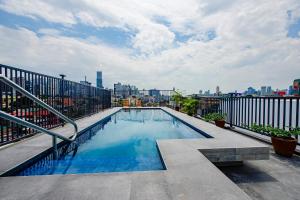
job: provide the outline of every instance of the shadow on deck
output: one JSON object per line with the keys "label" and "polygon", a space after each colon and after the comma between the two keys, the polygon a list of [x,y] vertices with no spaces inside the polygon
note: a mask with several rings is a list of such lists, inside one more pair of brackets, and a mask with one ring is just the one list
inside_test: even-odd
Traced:
{"label": "shadow on deck", "polygon": [[252,161],[245,161],[243,165],[238,166],[222,167],[218,168],[229,178],[234,182],[243,190],[254,200],[291,200],[295,200],[300,198],[300,167],[300,156],[295,155],[291,158],[287,158],[280,156],[276,154],[272,151],[270,155],[270,160]]}

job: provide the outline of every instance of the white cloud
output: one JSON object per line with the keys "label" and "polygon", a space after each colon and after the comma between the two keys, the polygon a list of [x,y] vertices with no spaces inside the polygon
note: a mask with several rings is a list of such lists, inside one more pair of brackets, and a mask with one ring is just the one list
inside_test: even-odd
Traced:
{"label": "white cloud", "polygon": [[149,26],[146,25],[145,28],[141,28],[142,31],[139,32],[133,40],[133,47],[139,50],[143,53],[148,54],[154,54],[159,51],[168,48],[172,47],[173,42],[175,38],[175,34],[173,32],[169,31],[166,27],[161,25]]}
{"label": "white cloud", "polygon": [[38,32],[38,33],[47,35],[51,35],[55,36],[56,35],[60,35],[61,33],[62,32],[56,29],[46,28],[41,28],[43,29],[39,29]]}
{"label": "white cloud", "polygon": [[[63,72],[76,79],[83,78],[83,73],[76,73],[84,68],[84,74],[94,79],[98,65],[103,64],[104,79],[110,88],[114,82],[120,81],[135,84],[141,88],[170,88],[174,86],[184,90],[196,92],[200,89],[214,89],[217,84],[226,91],[241,90],[249,86],[273,85],[275,87],[287,87],[300,73],[300,39],[287,38],[287,26],[300,17],[300,2],[296,0],[279,0],[275,2],[263,0],[249,1],[236,0],[230,2],[223,0],[188,0],[183,3],[179,0],[167,1],[141,1],[137,0],[101,1],[84,0],[80,1],[61,1],[55,0],[34,2],[36,1],[2,1],[0,8],[19,15],[42,18],[48,21],[67,25],[82,23],[98,28],[105,27],[114,27],[133,32],[132,49],[112,48],[94,39],[85,39],[66,37],[52,30],[39,30],[43,35],[38,37],[36,33],[24,28],[12,29],[4,27],[0,27],[0,63],[22,66],[33,66],[32,70],[55,74]],[[175,33],[193,35],[187,42],[176,42]],[[215,30],[217,38],[207,42],[205,32]],[[292,19],[288,19],[288,11],[292,11]],[[53,10],[57,10],[58,14],[53,17]],[[135,54],[138,50],[142,54]]]}
{"label": "white cloud", "polygon": [[79,12],[77,15],[77,16],[83,24],[89,25],[97,27],[101,27],[110,26],[110,24],[105,21],[95,17],[90,13],[86,12]]}
{"label": "white cloud", "polygon": [[34,0],[25,0],[21,1],[17,0],[3,0],[1,4],[0,5],[0,9],[4,10],[8,12],[14,13],[18,15],[21,15],[33,18],[38,18],[36,17],[42,18],[48,21],[53,22],[65,24],[67,25],[76,23],[75,18],[71,11],[69,11],[63,8],[58,7],[50,3],[50,1]]}

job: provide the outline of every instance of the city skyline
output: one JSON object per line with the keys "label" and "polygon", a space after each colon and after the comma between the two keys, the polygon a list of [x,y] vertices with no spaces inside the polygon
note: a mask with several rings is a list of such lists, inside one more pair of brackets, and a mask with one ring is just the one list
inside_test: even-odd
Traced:
{"label": "city skyline", "polygon": [[[230,93],[237,93],[245,95],[253,95],[264,96],[268,96],[277,95],[275,94],[279,92],[283,95],[299,95],[300,88],[299,87],[300,83],[300,79],[296,79],[286,88],[280,87],[282,88],[276,88],[276,89],[271,86],[269,86],[263,85],[257,88],[250,86],[244,90],[238,91],[237,90],[229,92]],[[200,89],[198,93],[198,94],[203,95],[213,95],[218,96],[222,94],[227,94],[222,92],[219,86],[216,86],[216,91],[211,93],[211,90],[206,90]],[[295,89],[296,86],[298,89]],[[297,86],[294,85],[296,84]]]}
{"label": "city skyline", "polygon": [[101,0],[0,0],[0,199],[30,200],[34,199],[65,200],[98,199],[135,199],[242,200],[299,199],[300,135],[300,0],[231,0]]}
{"label": "city skyline", "polygon": [[249,2],[241,1],[200,1],[188,0],[183,7],[181,1],[120,1],[99,2],[85,1],[30,1],[0,0],[0,36],[1,40],[0,55],[0,63],[56,76],[60,73],[66,74],[70,79],[78,81],[82,79],[82,71],[95,85],[96,77],[95,71],[100,67],[105,74],[106,85],[111,86],[117,81],[138,85],[142,88],[170,88],[175,87],[188,93],[198,92],[199,88],[207,88],[213,91],[216,85],[221,85],[223,92],[229,92],[233,89],[242,90],[250,85],[257,88],[262,85],[271,85],[275,88],[279,88],[290,83],[300,72],[300,47],[300,18],[299,14],[300,2],[295,0],[278,1],[275,5],[272,1],[253,1]]}
{"label": "city skyline", "polygon": [[[204,90],[200,89],[198,93],[186,93],[186,91],[181,91],[173,87],[173,89],[158,88],[158,89],[154,88],[140,89],[136,86],[131,84],[122,84],[119,82],[113,84],[113,87],[105,87],[105,89],[109,89],[114,92],[114,95],[116,95],[115,90],[119,91],[120,93],[124,93],[124,98],[126,98],[125,96],[137,95],[141,91],[149,91],[151,97],[151,91],[155,92],[156,91],[175,91],[179,92],[184,95],[191,96],[189,95],[218,96],[224,95],[231,93],[235,93],[243,95],[267,96],[291,96],[295,95],[300,96],[300,79],[295,79],[292,84],[287,87],[289,88],[272,88],[272,86],[268,86],[264,85],[258,88],[254,88],[250,85],[247,89],[240,91],[236,90],[229,92],[222,92],[221,88],[217,85],[214,92],[211,93],[211,90]],[[96,71],[96,82],[94,85],[88,80],[87,76],[84,76],[84,80],[79,81],[79,83],[85,85],[94,86],[98,88],[104,89],[103,82],[102,71]],[[20,82],[27,87],[27,82],[24,77],[14,76],[13,75],[12,80]],[[60,74],[60,76],[64,76],[65,79],[65,74]]]}

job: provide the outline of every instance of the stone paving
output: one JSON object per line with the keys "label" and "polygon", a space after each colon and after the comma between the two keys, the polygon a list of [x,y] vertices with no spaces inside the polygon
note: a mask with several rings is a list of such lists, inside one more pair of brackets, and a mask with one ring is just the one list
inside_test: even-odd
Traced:
{"label": "stone paving", "polygon": [[[235,133],[229,130],[219,128],[212,124],[203,121],[193,117],[191,117],[183,113],[177,112],[169,108],[163,108],[163,110],[174,116],[183,120],[198,129],[214,137],[206,140],[193,139],[195,140],[180,140],[177,142],[183,143],[188,146],[194,149],[197,149],[208,158],[211,162],[215,163],[232,162],[240,162],[246,160],[262,160],[269,159],[269,146],[260,142],[256,140],[250,139],[239,134],[235,134]],[[172,143],[172,140],[164,140],[157,143],[160,145],[163,143]],[[170,144],[168,148],[172,148]]]}
{"label": "stone paving", "polygon": [[[0,177],[0,199],[110,199],[157,199],[161,200],[168,199],[192,199],[215,200],[219,199],[230,200],[249,200],[251,199],[245,192],[222,173],[212,162],[217,163],[236,161],[269,159],[269,147],[266,145],[233,132],[219,128],[213,125],[167,108],[161,108],[166,111],[193,126],[214,137],[205,139],[158,140],[158,146],[167,169],[168,170],[140,172],[119,173],[80,174],[72,175],[33,176],[25,177]],[[9,169],[8,165],[2,162],[5,158],[4,152],[11,151],[9,156],[13,156],[13,148],[17,154],[26,154],[24,151],[33,151],[37,152],[51,146],[49,143],[42,145],[38,144],[43,140],[34,138],[0,151],[0,169]],[[82,128],[95,122],[103,117],[108,116],[119,109],[115,108],[102,113],[96,117],[92,117],[90,121],[83,118]],[[20,160],[16,162],[9,161],[12,165],[21,161],[22,155],[8,160]],[[26,148],[26,142],[29,143],[31,148]],[[34,150],[35,144],[39,149]],[[17,146],[24,146],[18,150]],[[23,159],[29,157],[27,154]]]}
{"label": "stone paving", "polygon": [[278,155],[271,151],[270,160],[262,161],[245,161],[243,165],[239,166],[224,167],[220,167],[220,170],[225,174],[254,200],[300,200],[300,156],[295,155],[291,158],[286,158]]}

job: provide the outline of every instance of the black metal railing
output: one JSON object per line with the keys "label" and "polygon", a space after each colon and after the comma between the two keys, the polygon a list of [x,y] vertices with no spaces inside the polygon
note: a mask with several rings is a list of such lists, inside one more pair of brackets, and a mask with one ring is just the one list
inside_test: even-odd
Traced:
{"label": "black metal railing", "polygon": [[[22,87],[29,92],[42,100],[57,110],[70,118],[75,119],[90,115],[104,109],[111,107],[111,91],[67,80],[13,67],[0,64],[0,73]],[[0,92],[1,96],[0,101],[0,109],[15,116],[47,129],[63,125],[63,122],[55,115],[38,105],[10,87],[1,82],[0,83]],[[18,125],[3,119],[0,119],[0,145],[5,144],[37,133],[34,130]]]}
{"label": "black metal railing", "polygon": [[246,129],[249,129],[253,124],[276,127],[283,129],[288,129],[295,128],[299,127],[300,123],[300,118],[299,120],[300,112],[299,104],[300,102],[300,97],[296,96],[282,97],[275,97],[271,96],[263,97],[259,97],[237,96],[231,93],[230,95],[218,97],[199,97],[199,104],[198,115],[203,116],[208,113],[217,112],[221,113],[226,114],[226,121],[230,126],[234,126]]}

